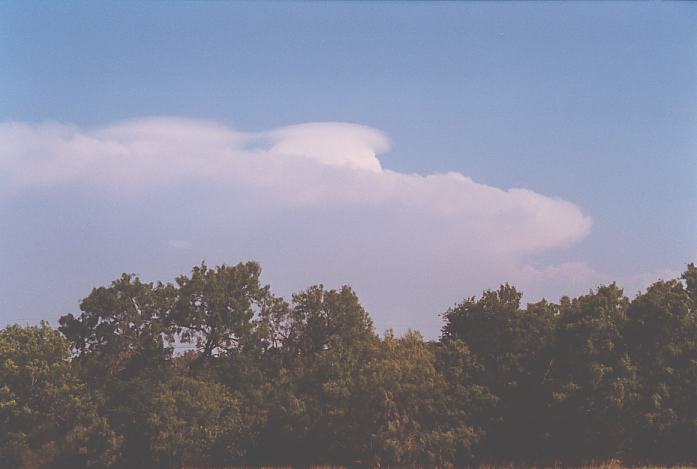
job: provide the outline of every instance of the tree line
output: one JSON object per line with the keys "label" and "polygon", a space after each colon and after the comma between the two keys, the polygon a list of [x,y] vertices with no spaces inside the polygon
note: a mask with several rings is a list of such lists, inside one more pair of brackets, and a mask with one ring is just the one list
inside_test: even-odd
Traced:
{"label": "tree line", "polygon": [[521,305],[521,293],[508,284],[467,299],[443,313],[442,336],[436,341],[426,340],[415,330],[398,337],[390,330],[379,336],[356,294],[347,285],[335,291],[314,285],[285,301],[260,282],[260,265],[250,262],[212,268],[202,264],[172,283],[143,283],[137,276],[125,274],[108,286],[96,288],[80,303],[80,314],[61,316],[57,330],[46,324],[23,327],[11,324],[0,331],[0,459],[2,467],[61,467],[168,468],[185,466],[334,464],[350,467],[445,467],[490,464],[578,464],[614,458],[629,464],[697,462],[697,268],[691,263],[680,278],[657,282],[631,300],[617,284],[604,285],[579,297]]}

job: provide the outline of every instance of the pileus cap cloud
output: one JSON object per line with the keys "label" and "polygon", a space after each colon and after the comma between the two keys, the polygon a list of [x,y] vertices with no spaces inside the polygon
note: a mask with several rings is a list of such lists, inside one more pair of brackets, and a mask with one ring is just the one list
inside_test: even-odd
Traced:
{"label": "pileus cap cloud", "polygon": [[269,133],[276,142],[271,149],[272,153],[285,156],[298,156],[312,159],[324,164],[330,165],[347,166],[351,168],[380,172],[382,168],[376,155],[388,151],[389,145],[388,140],[385,135],[374,129],[360,125],[330,122],[302,124],[286,127]]}

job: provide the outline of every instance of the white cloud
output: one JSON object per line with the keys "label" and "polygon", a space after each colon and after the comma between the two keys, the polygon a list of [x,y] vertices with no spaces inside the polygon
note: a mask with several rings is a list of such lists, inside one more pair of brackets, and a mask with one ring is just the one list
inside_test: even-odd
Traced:
{"label": "white cloud", "polygon": [[[660,269],[627,275],[614,275],[595,269],[585,262],[567,262],[538,268],[528,265],[521,267],[515,275],[518,284],[526,294],[526,298],[534,301],[547,294],[548,300],[555,301],[559,299],[559,294],[573,296],[585,294],[601,285],[617,282],[618,286],[624,289],[625,295],[632,298],[638,293],[645,290],[650,285],[658,280],[667,280],[680,277],[681,272],[669,269]],[[548,295],[549,291],[557,292],[556,298]]]}
{"label": "white cloud", "polygon": [[434,174],[425,176],[401,173],[383,169],[376,155],[388,149],[388,138],[377,130],[358,125],[338,123],[309,123],[258,133],[242,133],[213,122],[166,118],[150,118],[124,122],[92,130],[85,130],[69,125],[8,123],[0,125],[0,159],[7,187],[24,190],[36,186],[89,185],[119,194],[134,194],[199,182],[249,191],[250,196],[268,203],[290,207],[360,207],[386,211],[385,216],[397,217],[409,228],[441,232],[433,237],[454,248],[469,249],[467,243],[476,241],[478,249],[514,252],[562,246],[582,238],[589,232],[591,221],[575,204],[525,189],[504,190],[476,182],[458,173]]}
{"label": "white cloud", "polygon": [[168,247],[175,249],[188,249],[192,247],[191,242],[190,242],[186,240],[168,240],[166,243]]}
{"label": "white cloud", "polygon": [[[426,318],[432,330],[440,326],[433,316],[459,299],[506,280],[556,277],[556,271],[531,272],[520,268],[534,252],[567,246],[587,236],[592,220],[574,203],[521,188],[503,189],[477,182],[457,172],[424,175],[403,173],[383,168],[377,156],[389,149],[388,138],[380,131],[360,125],[340,123],[309,123],[254,133],[237,131],[216,122],[170,118],[149,118],[122,122],[95,129],[52,123],[46,124],[0,123],[0,195],[17,197],[37,191],[81,190],[102,196],[89,225],[103,228],[97,240],[86,233],[70,253],[88,252],[89,245],[112,261],[113,271],[159,272],[153,265],[166,265],[175,251],[185,268],[205,258],[211,264],[253,258],[261,261],[274,286],[291,291],[322,280],[331,286],[345,282],[353,284],[381,326],[412,325],[430,333],[421,320]],[[115,215],[127,222],[119,224],[119,238],[136,241],[109,241]],[[582,269],[561,269],[583,284],[591,275]],[[146,240],[158,235],[158,245],[171,248],[161,253]],[[92,257],[85,255],[85,272],[88,276]],[[54,199],[45,204],[66,204],[65,200]],[[138,265],[123,265],[125,258]],[[68,252],[63,245],[53,248]]]}

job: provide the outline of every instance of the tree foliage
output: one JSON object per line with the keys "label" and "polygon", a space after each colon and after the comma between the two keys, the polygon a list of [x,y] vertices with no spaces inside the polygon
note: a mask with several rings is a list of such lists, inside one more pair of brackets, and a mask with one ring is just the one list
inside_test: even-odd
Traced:
{"label": "tree foliage", "polygon": [[112,463],[121,439],[110,430],[105,418],[98,414],[96,406],[84,384],[79,381],[72,371],[68,360],[69,352],[67,341],[56,331],[43,322],[40,326],[25,327],[9,326],[0,332],[0,459],[6,467],[101,467]]}
{"label": "tree foliage", "polygon": [[125,274],[106,287],[95,288],[80,304],[81,313],[62,316],[58,331],[43,323],[38,326],[8,326],[0,332],[0,459],[7,467],[34,468],[161,468],[269,464],[339,464],[349,467],[449,467],[488,463],[521,464],[575,464],[614,458],[630,463],[696,463],[697,455],[697,268],[691,263],[680,279],[659,281],[631,300],[616,284],[604,285],[579,297],[521,305],[522,294],[509,284],[464,300],[443,314],[442,336],[436,341],[426,340],[415,330],[398,337],[390,330],[379,336],[355,292],[347,286],[332,290],[316,284],[284,301],[262,283],[259,264],[251,262],[212,268],[203,263],[170,283],[144,283],[134,274]]}

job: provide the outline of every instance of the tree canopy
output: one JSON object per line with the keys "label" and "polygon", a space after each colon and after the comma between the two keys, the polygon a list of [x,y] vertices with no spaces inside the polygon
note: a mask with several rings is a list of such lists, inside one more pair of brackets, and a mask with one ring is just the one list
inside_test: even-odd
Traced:
{"label": "tree canopy", "polygon": [[231,266],[197,266],[171,283],[145,283],[133,274],[125,274],[107,286],[95,288],[80,304],[80,312],[62,316],[57,331],[46,323],[24,327],[9,325],[0,331],[0,460],[14,468],[161,468],[277,464],[289,465],[334,464],[350,467],[449,467],[479,464],[575,464],[616,458],[628,463],[697,463],[697,268],[691,263],[680,278],[658,281],[632,299],[616,284],[603,285],[578,297],[522,305],[522,293],[508,284],[467,299],[444,312],[441,338],[427,341],[415,330],[398,337],[389,329],[379,336],[355,292],[348,285],[334,290],[312,285],[286,301],[261,282],[261,267],[253,261]]}

